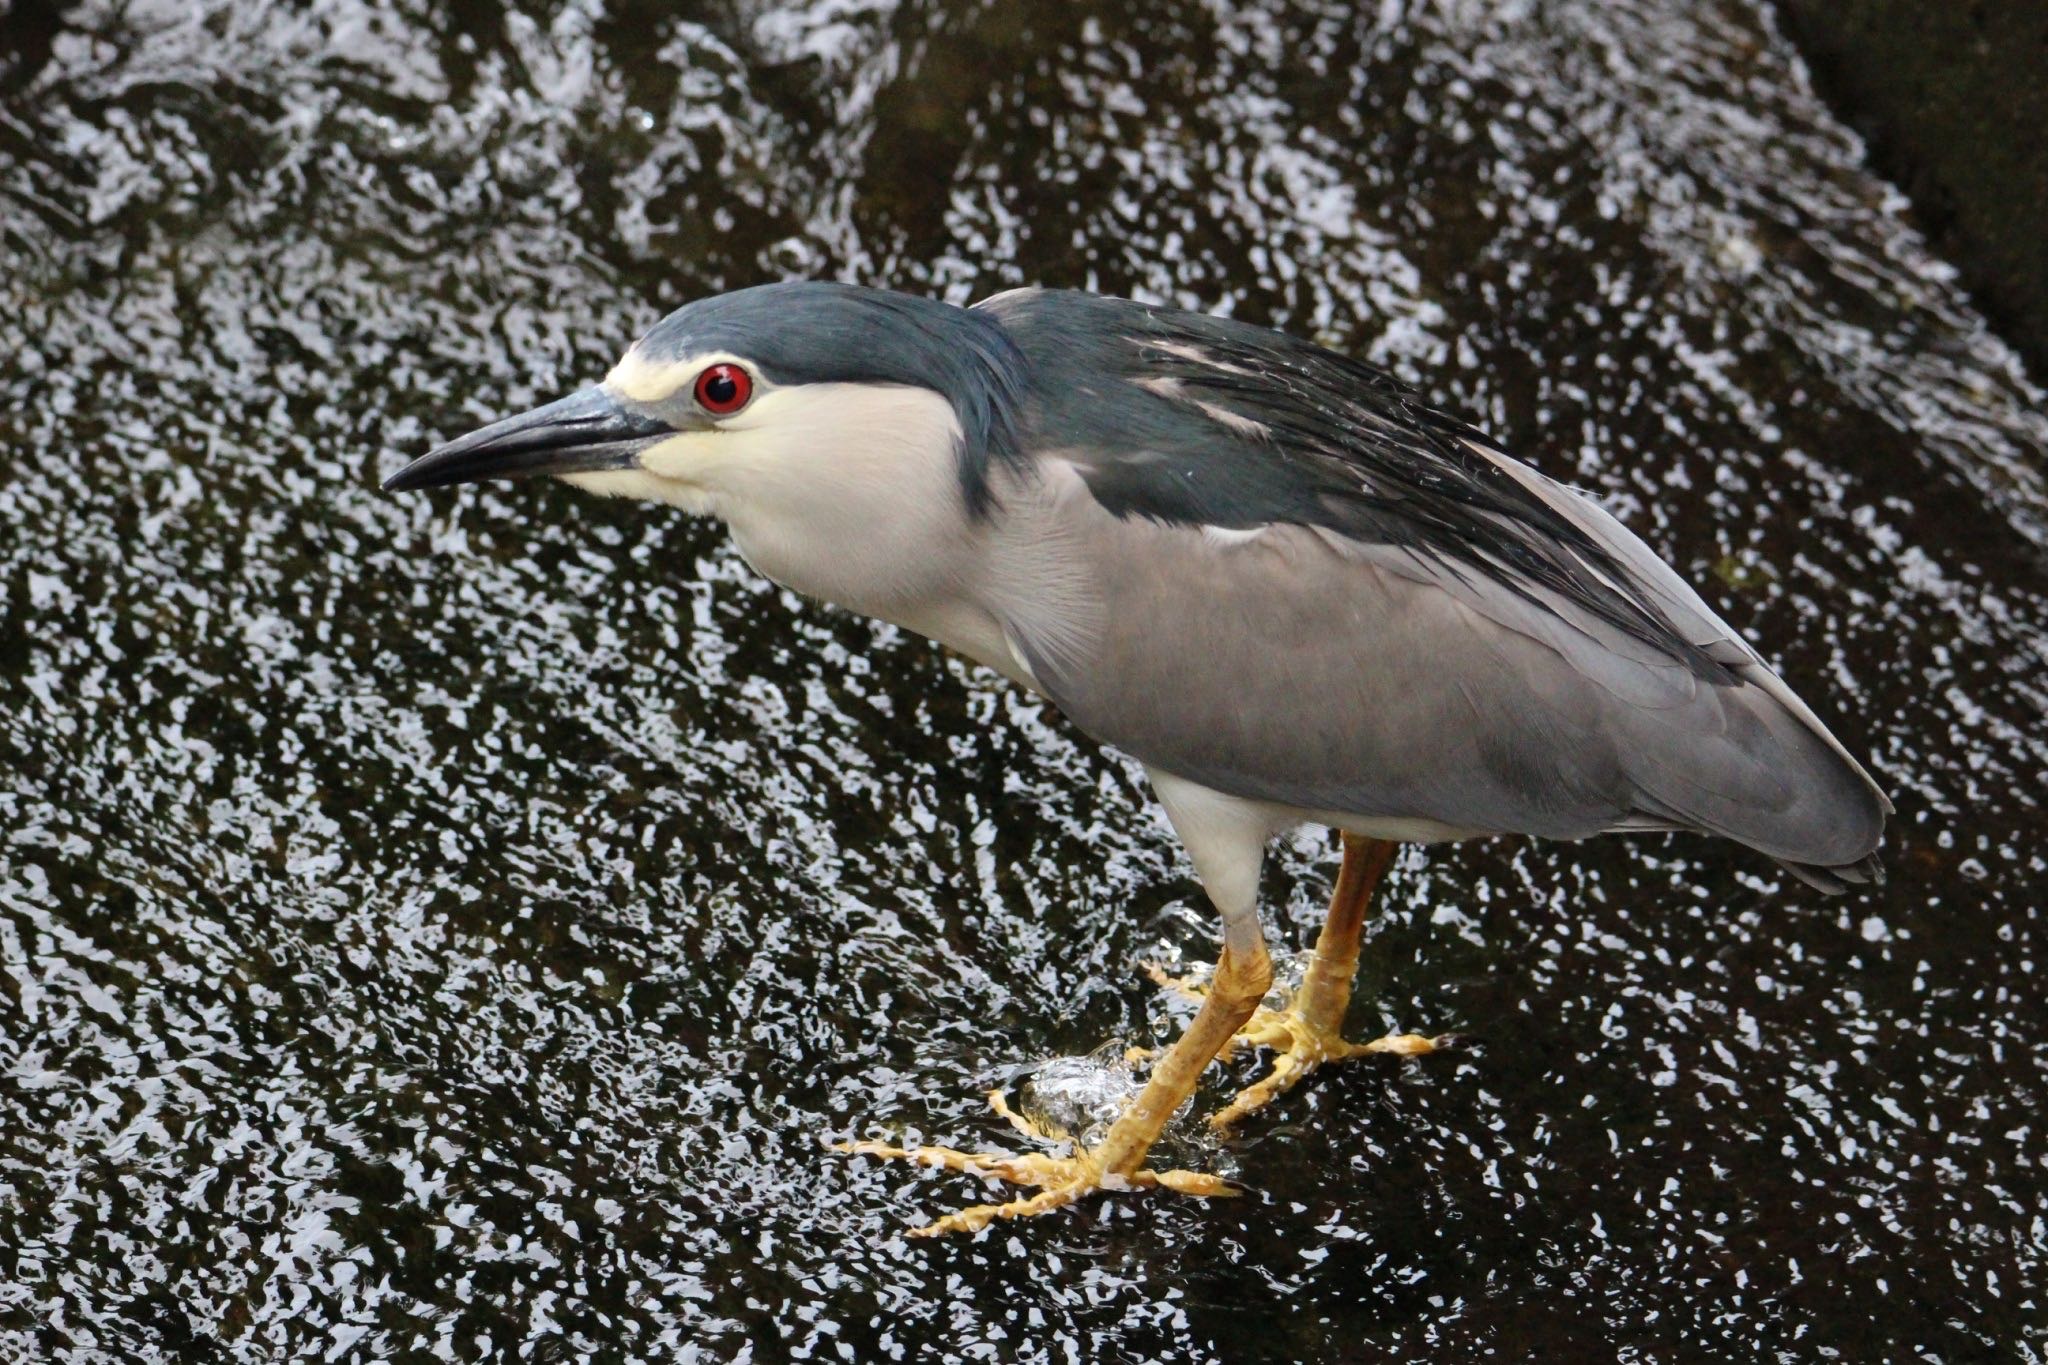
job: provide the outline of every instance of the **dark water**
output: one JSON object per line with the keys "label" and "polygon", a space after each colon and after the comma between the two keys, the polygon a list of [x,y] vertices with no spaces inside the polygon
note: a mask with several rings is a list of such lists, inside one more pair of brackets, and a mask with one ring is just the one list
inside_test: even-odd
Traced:
{"label": "dark water", "polygon": [[[1101,7],[820,0],[803,10],[635,3],[97,0],[64,8],[0,0],[0,1357],[58,1360],[686,1359],[2031,1360],[2048,1357],[2043,921],[2048,619],[2043,403],[1822,107],[1768,13],[1738,2]],[[1110,1041],[1155,1041],[1180,1018],[1137,967],[1207,957],[1214,926],[1133,769],[996,679],[912,639],[767,588],[706,525],[532,485],[388,499],[375,482],[432,439],[592,378],[660,311],[698,294],[797,272],[967,297],[1024,281],[1087,285],[1279,321],[1390,365],[1560,475],[1595,489],[1809,692],[1898,798],[1886,890],[1827,902],[1736,849],[1677,837],[1408,851],[1368,948],[1353,1030],[1459,1028],[1482,1040],[1455,1056],[1333,1073],[1221,1148],[1183,1119],[1171,1156],[1234,1173],[1252,1193],[1229,1205],[1125,1198],[939,1246],[903,1240],[905,1225],[986,1196],[976,1182],[826,1156],[820,1139],[901,1131],[974,1146],[1010,1141],[977,1092]],[[1268,876],[1277,936],[1297,946],[1314,924],[1335,854],[1304,835]],[[1251,1074],[1211,1072],[1203,1109]]]}

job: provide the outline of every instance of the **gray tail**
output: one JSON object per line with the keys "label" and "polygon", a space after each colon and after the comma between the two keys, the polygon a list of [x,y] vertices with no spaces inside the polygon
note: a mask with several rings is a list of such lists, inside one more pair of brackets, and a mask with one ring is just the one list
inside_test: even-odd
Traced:
{"label": "gray tail", "polygon": [[1848,756],[1823,728],[1755,688],[1717,694],[1727,706],[1719,734],[1702,729],[1702,739],[1687,756],[1708,778],[1703,783],[1671,763],[1645,769],[1663,791],[1637,790],[1635,809],[1649,821],[1732,839],[1764,854],[1808,886],[1829,896],[1884,882],[1878,850],[1892,805],[1862,767]]}
{"label": "gray tail", "polygon": [[1877,853],[1893,805],[1873,779],[1787,686],[1759,662],[1735,669],[1745,685],[1701,692],[1713,709],[1683,718],[1693,729],[1679,762],[1646,760],[1642,773],[1650,802],[1684,826],[1738,841],[1771,858],[1808,886],[1831,896],[1884,881]]}
{"label": "gray tail", "polygon": [[1857,886],[1868,885],[1880,886],[1884,884],[1885,875],[1878,855],[1874,852],[1856,861],[1844,865],[1828,866],[1796,862],[1780,858],[1774,860],[1801,881],[1824,894],[1833,895],[1845,893]]}

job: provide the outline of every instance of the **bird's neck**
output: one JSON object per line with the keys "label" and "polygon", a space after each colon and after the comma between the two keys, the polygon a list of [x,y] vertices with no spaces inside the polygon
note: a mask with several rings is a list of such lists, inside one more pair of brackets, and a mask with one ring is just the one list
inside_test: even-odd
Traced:
{"label": "bird's neck", "polygon": [[651,459],[649,467],[698,499],[701,508],[725,520],[741,553],[756,570],[783,587],[917,632],[1010,674],[1016,672],[997,623],[975,603],[982,539],[968,516],[955,465],[959,428],[949,401],[919,387],[813,386],[766,397],[746,421]]}

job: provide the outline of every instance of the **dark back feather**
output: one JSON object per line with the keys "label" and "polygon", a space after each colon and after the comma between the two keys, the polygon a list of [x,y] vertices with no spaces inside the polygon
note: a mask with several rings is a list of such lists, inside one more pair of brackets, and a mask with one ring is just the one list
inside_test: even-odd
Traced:
{"label": "dark back feather", "polygon": [[1737,682],[1729,668],[1675,628],[1650,590],[1629,567],[1477,448],[1499,449],[1478,430],[1437,411],[1384,370],[1276,331],[1227,319],[1078,292],[1033,290],[1001,295],[978,308],[999,318],[1029,363],[1030,385],[1021,423],[1028,448],[1060,451],[1076,462],[1095,497],[1114,515],[1241,530],[1275,522],[1323,528],[1361,542],[1400,547],[1494,582],[1541,606],[1545,590],[1722,686]]}

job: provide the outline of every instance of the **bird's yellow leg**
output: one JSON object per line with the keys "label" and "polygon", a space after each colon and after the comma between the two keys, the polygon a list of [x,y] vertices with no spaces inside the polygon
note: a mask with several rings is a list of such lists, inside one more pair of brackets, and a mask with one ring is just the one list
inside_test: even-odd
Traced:
{"label": "bird's yellow leg", "polygon": [[[1345,1040],[1340,1032],[1350,1002],[1367,911],[1374,891],[1395,854],[1396,844],[1345,834],[1342,865],[1324,925],[1300,986],[1284,1010],[1259,1008],[1225,1045],[1225,1053],[1244,1047],[1266,1047],[1277,1052],[1271,1071],[1209,1120],[1220,1131],[1271,1102],[1323,1064],[1371,1054],[1422,1055],[1433,1051],[1447,1040],[1412,1034],[1395,1034],[1358,1045]],[[1212,988],[1174,979],[1154,967],[1153,979],[1193,997],[1204,999]]]}
{"label": "bird's yellow leg", "polygon": [[[1030,1216],[1059,1208],[1098,1191],[1156,1187],[1201,1197],[1233,1196],[1237,1187],[1216,1176],[1191,1171],[1146,1169],[1142,1163],[1169,1119],[1191,1095],[1204,1068],[1247,1021],[1271,984],[1271,963],[1262,944],[1254,937],[1245,951],[1226,945],[1193,1023],[1154,1068],[1146,1086],[1112,1126],[1099,1145],[1062,1157],[1040,1154],[972,1153],[945,1147],[902,1148],[871,1141],[840,1144],[837,1150],[889,1159],[901,1159],[1039,1188],[1040,1194],[1008,1202],[964,1208],[912,1233],[915,1237],[977,1231],[994,1221]],[[1037,1129],[995,1096],[991,1101],[1020,1131],[1037,1136]]]}

